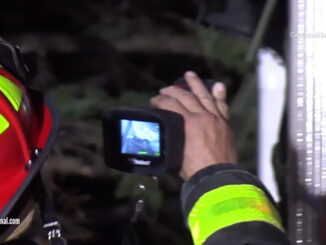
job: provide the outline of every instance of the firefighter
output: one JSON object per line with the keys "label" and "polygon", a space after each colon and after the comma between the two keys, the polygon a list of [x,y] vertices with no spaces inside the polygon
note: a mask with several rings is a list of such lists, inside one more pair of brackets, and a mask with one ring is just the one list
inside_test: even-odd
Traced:
{"label": "firefighter", "polygon": [[[195,244],[214,245],[218,244],[239,245],[289,244],[285,234],[276,206],[271,197],[259,180],[254,176],[238,166],[232,133],[228,124],[228,118],[227,107],[225,103],[226,92],[222,84],[218,82],[214,87],[212,96],[206,89],[198,76],[192,72],[186,72],[185,78],[193,93],[174,86],[162,89],[159,95],[151,100],[152,105],[158,108],[170,110],[180,113],[185,118],[186,137],[185,152],[183,165],[180,175],[186,181],[182,189],[182,207]],[[14,240],[20,236],[32,220],[35,205],[32,200],[36,200],[40,207],[41,215],[51,245],[62,245],[66,243],[62,236],[60,226],[51,203],[44,189],[39,172],[48,155],[58,128],[58,114],[52,103],[40,93],[27,88],[26,68],[19,55],[19,50],[0,38],[0,163],[1,167],[0,176],[0,218],[19,218],[22,222],[18,225],[0,226],[0,242]]]}
{"label": "firefighter", "polygon": [[227,245],[281,245],[290,244],[286,236],[279,213],[272,198],[264,186],[254,175],[237,165],[237,157],[232,132],[229,126],[228,109],[226,103],[226,89],[222,83],[216,83],[213,87],[212,94],[206,89],[201,80],[193,71],[185,72],[185,79],[191,89],[191,93],[176,86],[172,86],[161,89],[159,95],[151,99],[151,103],[154,107],[173,111],[182,115],[185,120],[185,132],[186,138],[185,143],[184,160],[180,176],[186,181],[182,187],[181,200],[184,215],[195,245],[216,245],[220,244]]}
{"label": "firefighter", "polygon": [[[51,244],[61,245],[65,244],[55,212],[43,186],[39,172],[49,153],[57,131],[59,122],[58,113],[55,107],[48,99],[38,92],[27,88],[27,69],[20,57],[19,49],[15,47],[0,37],[0,155],[0,219],[5,222],[11,219],[19,220],[18,224],[13,225],[9,224],[0,226],[0,243],[6,241],[12,241],[19,237],[30,224],[33,216],[36,202],[39,204],[41,216],[44,226]],[[20,244],[17,241],[13,244]]]}

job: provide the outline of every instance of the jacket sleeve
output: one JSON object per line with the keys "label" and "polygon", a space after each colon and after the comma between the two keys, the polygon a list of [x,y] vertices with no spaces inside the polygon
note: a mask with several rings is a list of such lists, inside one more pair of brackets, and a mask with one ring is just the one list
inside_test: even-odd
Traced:
{"label": "jacket sleeve", "polygon": [[272,198],[264,186],[255,176],[243,169],[233,164],[218,164],[199,171],[186,182],[184,184],[182,188],[181,198],[182,208],[187,225],[191,232],[193,239],[195,245],[217,245],[221,244],[226,245],[290,245],[285,233],[279,213]]}

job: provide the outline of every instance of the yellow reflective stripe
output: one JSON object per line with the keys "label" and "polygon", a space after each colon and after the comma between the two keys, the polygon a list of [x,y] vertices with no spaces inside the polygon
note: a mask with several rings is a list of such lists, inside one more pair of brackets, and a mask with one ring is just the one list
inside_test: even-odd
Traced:
{"label": "yellow reflective stripe", "polygon": [[5,95],[12,105],[16,111],[18,111],[22,100],[23,91],[14,83],[5,77],[0,75],[0,91]]}
{"label": "yellow reflective stripe", "polygon": [[10,125],[8,121],[0,114],[0,135],[9,128]]}
{"label": "yellow reflective stripe", "polygon": [[192,209],[188,217],[188,221],[193,239],[195,245],[199,245],[204,243],[210,235],[219,230],[238,223],[243,222],[261,221],[266,222],[274,226],[283,231],[283,229],[280,216],[274,206],[269,200],[264,192],[256,186],[245,184],[240,185],[228,185],[215,189],[204,194],[196,203]]}

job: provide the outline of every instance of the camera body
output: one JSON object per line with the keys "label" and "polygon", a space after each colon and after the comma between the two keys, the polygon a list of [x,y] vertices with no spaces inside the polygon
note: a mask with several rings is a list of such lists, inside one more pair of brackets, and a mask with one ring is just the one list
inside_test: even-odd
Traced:
{"label": "camera body", "polygon": [[176,171],[180,170],[183,161],[184,141],[184,121],[182,116],[176,113],[169,111],[151,108],[141,107],[123,107],[105,112],[103,116],[104,150],[105,160],[108,166],[121,171],[151,175],[159,175],[168,171]]}

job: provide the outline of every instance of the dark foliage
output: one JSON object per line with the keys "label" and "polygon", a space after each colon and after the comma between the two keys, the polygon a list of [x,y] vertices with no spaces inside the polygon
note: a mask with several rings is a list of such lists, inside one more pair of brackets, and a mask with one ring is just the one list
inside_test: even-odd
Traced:
{"label": "dark foliage", "polygon": [[[239,141],[240,158],[253,172],[255,168],[255,120],[256,104],[254,76],[247,74],[251,67],[242,60],[249,44],[224,36],[200,26],[194,21],[200,17],[201,2],[188,0],[173,1],[85,0],[56,1],[42,0],[19,1],[12,0],[2,2],[0,12],[1,31],[0,35],[21,46],[25,60],[30,68],[30,85],[51,95],[57,104],[63,115],[62,127],[52,154],[43,171],[45,181],[51,193],[67,238],[70,244],[119,244],[125,233],[133,239],[136,231],[140,244],[191,244],[190,234],[185,227],[179,204],[179,195],[181,180],[176,176],[165,175],[161,178],[159,187],[148,177],[125,175],[108,169],[103,163],[101,130],[99,120],[102,110],[121,105],[147,105],[149,99],[158,89],[171,83],[182,75],[187,70],[194,70],[205,78],[214,78],[225,82],[229,89],[232,116],[242,125],[234,124]],[[128,225],[136,201],[140,194],[137,187],[140,182],[145,183],[149,189],[147,194],[145,211],[140,215],[138,223],[131,229]],[[37,214],[29,231],[24,237],[35,241],[40,244],[46,244],[46,239]],[[210,6],[218,11],[223,10],[225,1],[220,1],[221,4]],[[213,4],[213,0],[206,3]],[[251,116],[248,120],[248,112]]]}

